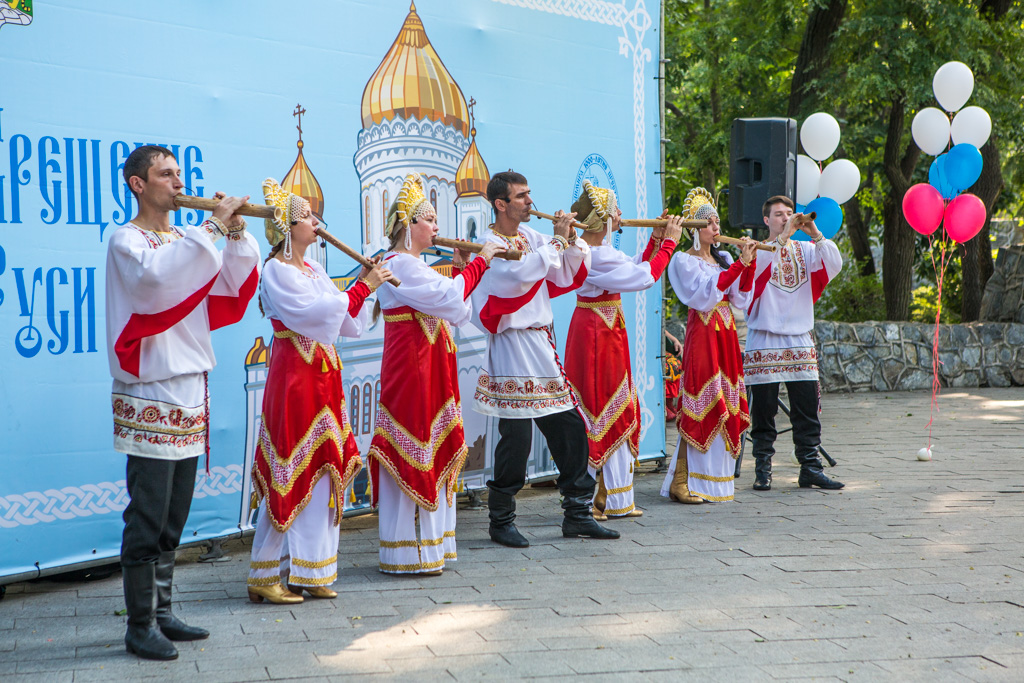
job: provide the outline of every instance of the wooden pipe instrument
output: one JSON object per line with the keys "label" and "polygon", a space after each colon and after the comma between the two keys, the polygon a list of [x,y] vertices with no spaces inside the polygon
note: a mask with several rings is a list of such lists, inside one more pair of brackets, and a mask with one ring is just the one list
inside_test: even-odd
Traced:
{"label": "wooden pipe instrument", "polygon": [[[432,241],[433,245],[454,249],[459,249],[474,253],[480,253],[484,245],[468,241],[439,237],[434,237]],[[495,258],[500,258],[508,260],[521,260],[523,252],[515,250],[507,250],[503,253],[499,253],[495,254]]]}
{"label": "wooden pipe instrument", "polygon": [[[234,213],[238,215],[267,219],[267,218],[280,220],[282,213],[281,209],[270,205],[247,203],[237,209]],[[316,228],[315,233],[325,241],[331,244],[364,266],[372,268],[376,265],[360,253],[339,240],[322,228]],[[211,198],[197,197],[180,194],[173,199],[179,208],[187,208],[212,212],[219,204],[220,200]],[[396,286],[400,286],[400,281],[394,277],[390,282]]]}
{"label": "wooden pipe instrument", "polygon": [[[620,226],[626,227],[666,227],[669,219],[621,219]],[[690,231],[707,227],[708,222],[704,220],[682,220],[682,227]],[[743,240],[720,235],[715,237],[715,242],[737,246],[742,246]],[[774,252],[777,248],[773,245],[757,243],[756,250]],[[530,214],[552,221],[556,220],[554,216],[531,210]],[[579,229],[587,229],[585,224],[573,221],[573,227]],[[812,221],[814,217],[813,212],[809,216]]]}
{"label": "wooden pipe instrument", "polygon": [[[280,220],[282,212],[280,208],[264,204],[245,203],[233,212],[238,215],[267,219],[268,218]],[[219,204],[221,200],[212,198],[197,197],[181,194],[174,196],[174,203],[180,208],[186,208],[212,212]]]}
{"label": "wooden pipe instrument", "polygon": [[[382,264],[375,264],[360,253],[332,235],[322,228],[319,227],[315,229],[315,234],[359,263],[363,266],[372,269]],[[392,276],[390,283],[397,287],[401,285],[401,281],[396,277]]]}

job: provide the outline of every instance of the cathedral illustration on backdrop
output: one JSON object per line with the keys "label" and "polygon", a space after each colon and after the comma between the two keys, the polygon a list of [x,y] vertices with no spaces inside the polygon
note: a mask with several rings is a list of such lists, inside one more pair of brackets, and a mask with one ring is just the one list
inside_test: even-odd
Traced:
{"label": "cathedral illustration on backdrop", "polygon": [[[361,101],[361,127],[353,160],[359,180],[361,252],[370,256],[386,251],[390,243],[384,235],[384,218],[407,173],[423,173],[425,190],[437,214],[440,236],[475,241],[491,221],[491,208],[485,197],[490,174],[477,146],[474,115],[475,99],[467,100],[428,39],[413,2],[397,36],[363,90]],[[368,450],[375,422],[383,344],[383,322],[371,326],[360,338],[339,344],[350,425],[363,454]],[[465,431],[470,451],[461,483],[469,488],[482,488],[493,463],[487,444],[496,440],[496,421],[472,411],[470,404],[482,366],[485,332],[470,324],[453,330],[460,362],[459,379]],[[247,408],[247,422],[241,524],[246,527],[251,486],[248,477],[259,432],[263,389],[270,350],[263,338],[258,336],[245,356]],[[319,184],[304,158],[301,121],[305,109],[296,105],[299,135],[297,157],[281,184],[290,191],[308,199],[319,219],[323,216],[324,198]],[[346,508],[368,506],[365,474],[360,475],[347,495]],[[424,254],[425,262],[446,276],[451,274],[450,252]],[[533,473],[553,469],[547,448],[537,448],[529,464]],[[331,276],[342,290],[358,275],[358,266]],[[327,256],[319,246],[315,258],[326,266]],[[346,267],[351,264],[340,258],[332,261]]]}

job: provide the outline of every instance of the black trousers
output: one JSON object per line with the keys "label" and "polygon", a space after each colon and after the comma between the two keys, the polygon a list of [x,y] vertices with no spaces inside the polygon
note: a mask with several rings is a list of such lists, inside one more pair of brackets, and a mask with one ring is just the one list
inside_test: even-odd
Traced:
{"label": "black trousers", "polygon": [[561,412],[530,419],[500,418],[498,426],[500,438],[496,446],[493,479],[486,483],[490,490],[513,497],[524,487],[532,441],[532,423],[535,422],[545,438],[559,472],[556,483],[564,497],[592,496],[596,485],[595,479],[588,473],[589,444],[584,421],[575,409]]}
{"label": "black trousers", "polygon": [[120,563],[124,566],[137,566],[156,562],[160,553],[175,550],[179,543],[191,505],[196,476],[198,457],[174,461],[134,456],[128,456],[126,469],[127,490],[131,500],[123,513],[124,525]]}
{"label": "black trousers", "polygon": [[[793,428],[793,440],[797,458],[801,465],[819,463],[818,448],[821,442],[821,425],[818,417],[819,395],[817,381],[786,381],[790,402],[790,418]],[[775,420],[778,410],[779,383],[748,385],[750,403],[752,448],[755,459],[771,459],[775,452],[774,445],[777,435]]]}

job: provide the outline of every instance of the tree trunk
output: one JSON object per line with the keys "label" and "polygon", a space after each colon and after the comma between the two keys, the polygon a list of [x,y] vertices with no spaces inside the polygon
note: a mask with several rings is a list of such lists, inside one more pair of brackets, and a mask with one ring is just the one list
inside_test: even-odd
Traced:
{"label": "tree trunk", "polygon": [[814,81],[821,75],[828,63],[829,50],[834,36],[842,21],[847,5],[847,0],[828,0],[820,4],[815,3],[808,19],[795,65],[788,108],[788,116],[795,118],[801,113],[801,109],[805,96],[812,92],[811,87]]}
{"label": "tree trunk", "polygon": [[861,276],[875,275],[876,269],[870,243],[868,226],[864,220],[858,198],[854,196],[845,206],[846,210],[845,221],[853,252],[854,260],[858,265]]}
{"label": "tree trunk", "polygon": [[898,95],[890,107],[887,135],[884,151],[884,170],[890,186],[884,200],[883,255],[883,284],[887,320],[901,321],[909,318],[912,294],[911,290],[916,233],[911,229],[902,212],[902,198],[911,185],[911,177],[920,155],[920,150],[912,140],[901,157],[900,152],[904,128],[905,102],[902,95]]}
{"label": "tree trunk", "polygon": [[973,238],[963,245],[961,318],[963,322],[973,322],[979,319],[982,297],[986,283],[994,268],[992,262],[989,227],[992,209],[1004,186],[1001,170],[999,149],[995,139],[991,138],[981,149],[984,163],[981,177],[970,190],[982,200],[986,207],[986,217],[983,229]]}

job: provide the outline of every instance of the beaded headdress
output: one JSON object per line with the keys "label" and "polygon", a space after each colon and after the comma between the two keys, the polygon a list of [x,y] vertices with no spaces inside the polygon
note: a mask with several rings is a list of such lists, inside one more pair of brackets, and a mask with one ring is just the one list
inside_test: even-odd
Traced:
{"label": "beaded headdress", "polygon": [[704,187],[695,187],[688,192],[683,205],[682,218],[689,220],[706,220],[713,216],[717,218],[719,217],[716,207],[714,197]]}
{"label": "beaded headdress", "polygon": [[588,180],[583,180],[583,191],[571,207],[571,211],[575,212],[578,220],[587,225],[587,232],[600,232],[607,224],[610,228],[610,221],[615,216],[617,209],[617,202],[615,194],[611,189],[597,187]]}
{"label": "beaded headdress", "polygon": [[291,227],[292,223],[302,219],[311,212],[311,206],[307,200],[284,189],[272,177],[264,180],[262,188],[266,204],[281,209],[280,218],[265,218],[265,235],[270,245],[274,246],[285,239],[285,258],[291,258]]}
{"label": "beaded headdress", "polygon": [[[409,174],[405,179],[390,208],[385,223],[385,235],[390,238],[400,227],[408,227],[413,220],[429,213],[434,213],[434,208],[427,198],[424,191],[422,176],[418,174]],[[406,248],[410,246],[410,232],[406,231]]]}
{"label": "beaded headdress", "polygon": [[[684,201],[682,213],[682,217],[687,220],[708,220],[712,217],[719,218],[714,198],[709,191],[702,187],[695,187],[689,191]],[[694,248],[700,250],[700,244],[699,231],[693,230]]]}

